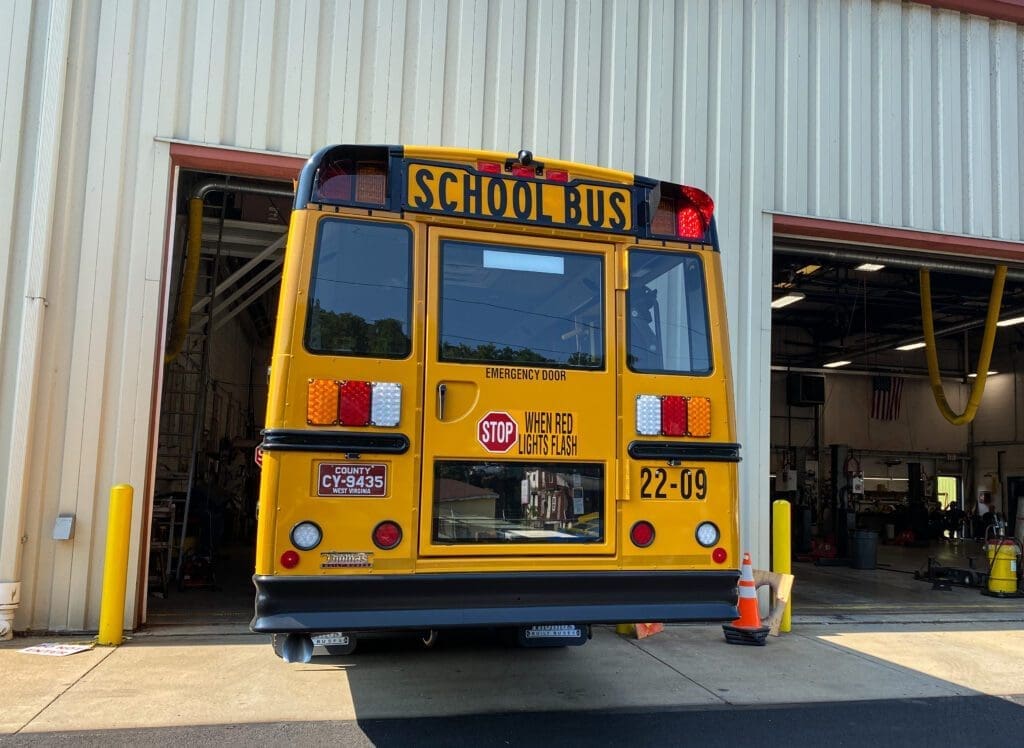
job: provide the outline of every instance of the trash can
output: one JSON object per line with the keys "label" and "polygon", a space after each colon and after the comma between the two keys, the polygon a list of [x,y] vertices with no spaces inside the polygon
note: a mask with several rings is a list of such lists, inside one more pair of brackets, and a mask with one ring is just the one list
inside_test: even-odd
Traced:
{"label": "trash can", "polygon": [[877,555],[878,533],[871,531],[858,530],[853,533],[852,569],[876,569]]}

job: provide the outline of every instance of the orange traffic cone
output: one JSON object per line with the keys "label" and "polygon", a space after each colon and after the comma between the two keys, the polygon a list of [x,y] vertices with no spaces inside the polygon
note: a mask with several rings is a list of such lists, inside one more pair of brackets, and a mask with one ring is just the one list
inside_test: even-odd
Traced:
{"label": "orange traffic cone", "polygon": [[739,584],[739,598],[738,603],[739,617],[730,624],[723,624],[723,629],[726,641],[732,644],[744,644],[760,646],[764,646],[770,627],[761,625],[751,559],[749,553],[744,553]]}

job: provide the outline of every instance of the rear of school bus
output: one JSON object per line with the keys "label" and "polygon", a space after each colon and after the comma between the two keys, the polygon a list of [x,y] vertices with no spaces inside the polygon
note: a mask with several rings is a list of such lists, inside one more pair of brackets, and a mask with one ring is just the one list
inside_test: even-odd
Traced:
{"label": "rear of school bus", "polygon": [[311,642],[346,642],[352,632],[480,626],[517,627],[524,642],[582,642],[590,624],[645,621],[716,621],[734,618],[738,575],[737,460],[724,298],[711,199],[696,189],[590,166],[504,153],[396,146],[331,146],[313,156],[301,174],[290,226],[272,361],[259,512],[254,631],[291,635],[292,659],[307,659]]}

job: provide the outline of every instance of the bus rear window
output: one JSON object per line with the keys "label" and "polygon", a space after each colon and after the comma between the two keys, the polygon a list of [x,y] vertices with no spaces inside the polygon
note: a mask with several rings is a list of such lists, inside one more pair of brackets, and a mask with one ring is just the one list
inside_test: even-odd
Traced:
{"label": "bus rear window", "polygon": [[629,253],[629,320],[627,337],[629,369],[637,372],[654,373],[710,374],[712,365],[704,275],[701,257],[692,253],[634,250]]}
{"label": "bus rear window", "polygon": [[604,365],[603,302],[603,262],[601,256],[449,241],[442,244],[441,312],[440,358],[447,361],[482,363],[506,363],[601,370]]}
{"label": "bus rear window", "polygon": [[435,465],[435,486],[433,526],[433,542],[452,544],[495,543],[598,543],[604,538],[604,491],[603,466],[597,463],[485,462],[437,461]]}
{"label": "bus rear window", "polygon": [[407,227],[349,220],[325,219],[319,225],[310,289],[305,341],[308,350],[315,353],[392,358],[404,358],[411,352],[411,232]]}

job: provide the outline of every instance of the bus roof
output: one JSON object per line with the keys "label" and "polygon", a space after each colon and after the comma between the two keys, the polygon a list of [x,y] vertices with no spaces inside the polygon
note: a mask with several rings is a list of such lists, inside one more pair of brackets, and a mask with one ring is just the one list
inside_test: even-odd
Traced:
{"label": "bus roof", "polygon": [[458,148],[390,145],[334,145],[323,148],[311,157],[302,170],[295,198],[295,209],[305,209],[309,204],[346,206],[376,210],[419,213],[634,236],[638,238],[701,243],[717,247],[712,198],[698,188],[643,177],[618,170],[552,159],[539,159],[525,149],[515,154]]}

